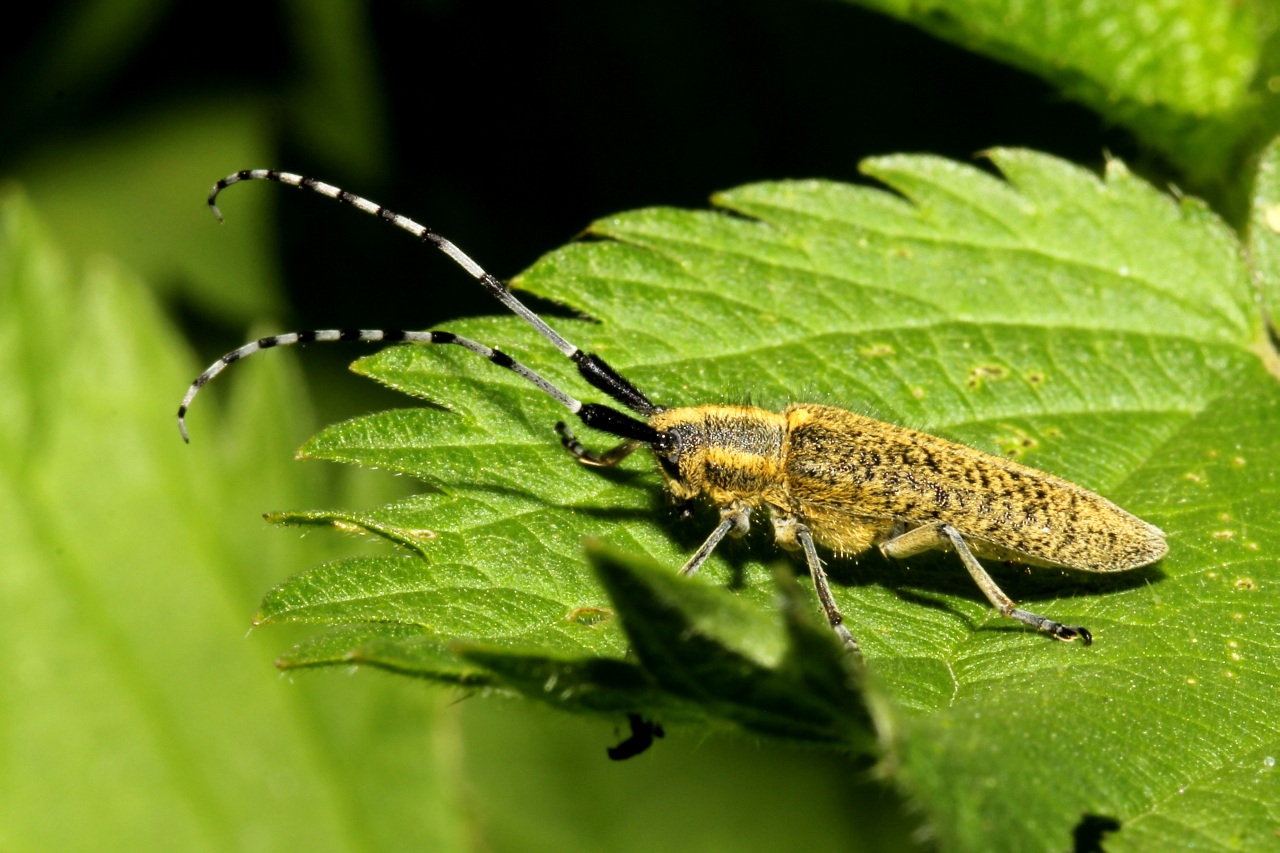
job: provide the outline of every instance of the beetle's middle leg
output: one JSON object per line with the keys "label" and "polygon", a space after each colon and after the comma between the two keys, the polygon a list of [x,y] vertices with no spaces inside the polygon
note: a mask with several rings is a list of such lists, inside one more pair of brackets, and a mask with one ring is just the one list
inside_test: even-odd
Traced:
{"label": "beetle's middle leg", "polygon": [[1082,626],[1068,626],[1016,607],[1014,602],[1001,590],[982,566],[961,534],[948,523],[936,523],[918,527],[900,534],[880,544],[880,550],[888,558],[906,558],[929,550],[950,548],[956,552],[973,579],[993,606],[1004,616],[1022,622],[1062,640],[1069,641],[1079,637],[1086,646],[1092,643],[1091,633]]}
{"label": "beetle's middle leg", "polygon": [[857,653],[859,649],[858,641],[844,624],[844,618],[832,594],[827,575],[817,552],[810,528],[798,519],[775,513],[773,520],[776,541],[783,547],[794,549],[798,543],[804,553],[819,602],[830,626],[850,652]]}

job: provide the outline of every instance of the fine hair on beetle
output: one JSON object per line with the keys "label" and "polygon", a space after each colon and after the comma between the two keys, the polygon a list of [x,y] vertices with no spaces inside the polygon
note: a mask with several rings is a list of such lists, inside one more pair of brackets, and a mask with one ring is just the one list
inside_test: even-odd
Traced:
{"label": "fine hair on beetle", "polygon": [[823,614],[847,649],[857,651],[857,643],[835,601],[817,549],[819,545],[841,556],[855,556],[877,546],[886,557],[900,559],[936,549],[954,552],[997,612],[1062,640],[1092,641],[1091,633],[1016,607],[985,570],[978,558],[1045,567],[1109,573],[1135,569],[1157,561],[1168,552],[1164,532],[1087,489],[1044,472],[940,438],[827,405],[791,404],[778,413],[749,405],[660,406],[598,356],[572,345],[450,241],[420,224],[330,184],[286,172],[247,169],[217,181],[207,201],[218,220],[217,194],[232,184],[248,180],[275,181],[330,197],[388,222],[441,250],[577,366],[580,377],[614,403],[581,402],[529,367],[494,348],[450,332],[358,329],[294,332],[257,339],[221,357],[192,382],[178,409],[178,429],[187,441],[185,415],[200,388],[234,362],[265,348],[319,341],[402,342],[457,345],[523,377],[589,427],[622,440],[601,452],[587,448],[563,422],[554,425],[564,447],[580,464],[610,468],[641,447],[650,450],[670,496],[679,503],[706,502],[719,509],[720,521],[680,570],[681,575],[694,575],[726,536],[746,534],[754,517],[767,517],[779,546],[803,554]]}

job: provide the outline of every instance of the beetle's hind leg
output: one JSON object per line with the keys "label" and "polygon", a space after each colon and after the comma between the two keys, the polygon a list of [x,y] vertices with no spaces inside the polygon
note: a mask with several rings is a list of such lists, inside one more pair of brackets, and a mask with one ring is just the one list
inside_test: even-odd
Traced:
{"label": "beetle's hind leg", "polygon": [[1091,645],[1092,634],[1083,626],[1067,626],[1031,612],[1016,608],[1014,603],[998,586],[982,566],[961,534],[949,524],[937,523],[921,526],[898,535],[881,544],[880,549],[885,556],[893,558],[906,558],[929,550],[950,548],[956,552],[973,579],[993,606],[1004,616],[1024,623],[1064,641],[1070,641],[1079,637],[1084,645]]}

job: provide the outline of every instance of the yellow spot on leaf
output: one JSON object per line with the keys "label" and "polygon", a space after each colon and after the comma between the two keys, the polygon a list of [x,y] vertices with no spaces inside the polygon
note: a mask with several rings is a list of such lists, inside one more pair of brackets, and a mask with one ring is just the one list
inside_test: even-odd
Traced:
{"label": "yellow spot on leaf", "polygon": [[995,440],[1005,455],[1014,458],[1020,457],[1029,451],[1039,448],[1040,442],[1025,431],[1013,426],[1005,424],[1001,426],[1009,432],[1004,435],[997,436]]}
{"label": "yellow spot on leaf", "polygon": [[1007,378],[1009,371],[1001,365],[977,365],[971,369],[966,379],[966,385],[972,390],[977,390],[983,387],[986,380],[997,381]]}

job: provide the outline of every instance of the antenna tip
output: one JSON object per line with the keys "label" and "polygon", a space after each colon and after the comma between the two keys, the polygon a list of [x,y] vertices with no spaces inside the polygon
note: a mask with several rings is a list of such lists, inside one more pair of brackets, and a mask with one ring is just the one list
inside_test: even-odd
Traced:
{"label": "antenna tip", "polygon": [[224,221],[221,212],[216,203],[217,196],[226,185],[225,179],[214,184],[209,193],[207,199],[207,203],[212,213],[219,222]]}
{"label": "antenna tip", "polygon": [[185,423],[185,409],[179,412],[177,420],[180,434],[184,442],[188,444],[190,443],[189,435]]}

